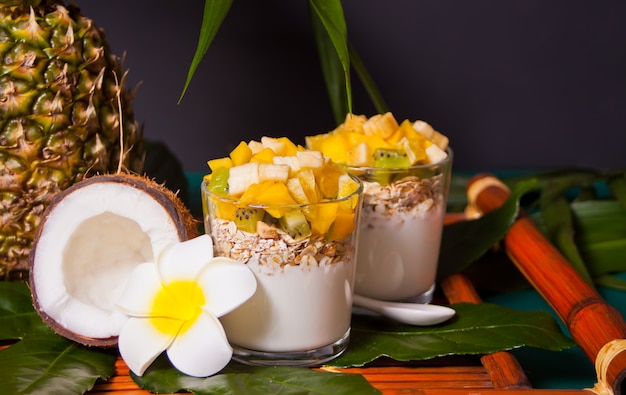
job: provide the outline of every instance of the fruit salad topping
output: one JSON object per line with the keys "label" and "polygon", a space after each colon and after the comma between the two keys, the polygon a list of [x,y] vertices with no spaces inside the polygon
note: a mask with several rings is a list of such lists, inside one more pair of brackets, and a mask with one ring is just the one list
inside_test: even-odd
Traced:
{"label": "fruit salad topping", "polygon": [[259,224],[263,224],[263,233],[267,234],[267,225],[295,240],[311,237],[325,239],[329,241],[339,240],[351,235],[355,225],[355,217],[359,196],[360,183],[344,170],[332,164],[321,152],[308,150],[295,144],[287,138],[262,137],[260,141],[241,142],[227,157],[207,161],[212,172],[205,177],[205,183],[211,194],[210,203],[216,218],[235,223],[237,229],[250,233],[258,233]]}
{"label": "fruit salad topping", "polygon": [[415,165],[436,163],[441,161],[447,157],[448,138],[434,129],[426,122],[419,120],[415,122],[405,120],[399,124],[391,112],[383,114],[378,114],[368,118],[363,115],[348,114],[344,122],[331,132],[306,137],[306,145],[309,149],[319,151],[336,163],[353,166],[385,168],[407,168]]}

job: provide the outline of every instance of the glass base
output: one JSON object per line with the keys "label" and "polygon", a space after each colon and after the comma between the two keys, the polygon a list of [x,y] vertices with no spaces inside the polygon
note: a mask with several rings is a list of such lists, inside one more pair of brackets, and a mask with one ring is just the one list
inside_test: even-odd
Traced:
{"label": "glass base", "polygon": [[427,291],[419,295],[402,300],[401,302],[405,302],[423,304],[427,304],[431,302],[432,302],[433,297],[435,289],[435,284],[433,284]]}
{"label": "glass base", "polygon": [[247,349],[233,344],[233,360],[244,364],[258,366],[281,366],[308,367],[319,366],[327,362],[336,358],[344,352],[348,346],[350,334],[350,329],[337,341],[329,345],[312,350],[285,352],[267,352]]}

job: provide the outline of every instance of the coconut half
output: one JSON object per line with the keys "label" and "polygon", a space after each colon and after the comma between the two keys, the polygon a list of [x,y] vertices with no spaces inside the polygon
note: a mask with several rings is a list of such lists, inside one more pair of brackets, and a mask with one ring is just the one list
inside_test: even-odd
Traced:
{"label": "coconut half", "polygon": [[91,177],[75,184],[56,196],[46,210],[36,233],[30,258],[30,285],[35,309],[45,322],[57,333],[67,338],[89,346],[114,346],[126,316],[117,310],[116,305],[132,270],[141,263],[153,261],[169,243],[187,240],[198,235],[197,223],[183,204],[171,191],[147,178],[123,174]]}

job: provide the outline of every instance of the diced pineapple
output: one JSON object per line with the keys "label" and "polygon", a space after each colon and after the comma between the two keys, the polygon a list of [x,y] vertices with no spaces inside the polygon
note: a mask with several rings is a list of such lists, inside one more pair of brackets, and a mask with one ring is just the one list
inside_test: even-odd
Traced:
{"label": "diced pineapple", "polygon": [[342,132],[346,133],[351,132],[357,133],[359,134],[363,134],[363,124],[367,121],[367,117],[363,115],[355,115],[348,113],[343,123],[343,128]]}
{"label": "diced pineapple", "polygon": [[253,154],[255,154],[259,152],[265,148],[261,142],[254,140],[252,140],[248,142],[248,145],[251,150]]}
{"label": "diced pineapple", "polygon": [[259,182],[259,162],[251,162],[229,168],[229,176],[228,180],[229,194],[232,196],[237,196],[245,192],[250,186]]}
{"label": "diced pineapple", "polygon": [[299,178],[295,177],[293,178],[289,178],[286,183],[288,189],[291,195],[297,203],[302,204],[306,204],[311,203],[303,187],[302,183]]}
{"label": "diced pineapple", "polygon": [[250,157],[250,162],[269,163],[273,163],[273,158],[275,154],[273,150],[269,148],[264,148],[259,151],[253,154],[251,158]]}
{"label": "diced pineapple", "polygon": [[431,125],[426,122],[422,120],[418,120],[413,123],[413,129],[420,133],[420,134],[429,139],[431,139],[434,132],[434,130]]}
{"label": "diced pineapple", "polygon": [[[349,196],[358,190],[359,186],[359,183],[347,174],[343,174],[338,177],[338,187],[337,198],[343,198]],[[340,202],[340,210],[351,212],[355,209],[358,202],[358,195],[355,195],[345,201]]]}
{"label": "diced pineapple", "polygon": [[252,156],[252,152],[247,143],[242,140],[237,147],[230,152],[230,157],[232,161],[234,166],[240,165],[248,162]]}
{"label": "diced pineapple", "polygon": [[308,149],[315,150],[320,150],[322,142],[328,136],[325,134],[317,134],[319,135],[307,136],[305,138],[305,144]]}
{"label": "diced pineapple", "polygon": [[285,165],[277,164],[272,164],[260,163],[258,167],[259,178],[259,182],[268,181],[275,181],[286,182],[288,178],[290,170],[289,166]]}
{"label": "diced pineapple", "polygon": [[316,179],[315,174],[312,169],[303,169],[297,173],[297,177],[300,182],[309,202],[314,203],[318,202],[320,199],[320,192],[318,188]]}
{"label": "diced pineapple", "polygon": [[277,155],[286,156],[291,156],[296,154],[297,148],[295,144],[285,137],[276,138],[265,136],[261,137],[261,142],[265,148],[269,148],[273,150]]}
{"label": "diced pineapple", "polygon": [[320,151],[299,151],[295,153],[299,164],[299,168],[321,168],[324,164],[324,157]]}
{"label": "diced pineapple", "polygon": [[437,144],[433,144],[426,148],[425,152],[428,158],[428,162],[431,163],[435,163],[440,161],[446,158],[447,157],[447,153],[436,145]]}
{"label": "diced pineapple", "polygon": [[436,131],[435,130],[431,139],[433,143],[437,145],[440,149],[444,151],[447,149],[449,142],[449,138],[446,136]]}
{"label": "diced pineapple", "polygon": [[[414,165],[425,160],[427,157],[425,150],[423,146],[423,142],[419,140],[410,140],[405,137],[399,141],[398,146],[401,149],[406,153],[410,163],[410,165]],[[425,141],[429,144],[432,145],[428,140]]]}
{"label": "diced pineapple", "polygon": [[329,199],[333,199],[337,197],[338,189],[338,180],[341,175],[345,174],[345,171],[335,165],[327,164],[321,168],[314,171],[316,176],[317,185],[320,191],[323,198]]}
{"label": "diced pineapple", "polygon": [[363,124],[363,130],[366,135],[375,136],[385,139],[392,135],[394,131],[396,131],[399,126],[395,118],[391,112],[388,112],[384,114],[378,114],[371,117]]}
{"label": "diced pineapple", "polygon": [[233,163],[231,158],[229,157],[224,157],[222,158],[221,158],[210,160],[207,163],[212,172],[213,172],[218,168],[222,167],[229,168],[233,167]]}
{"label": "diced pineapple", "polygon": [[354,166],[372,166],[372,156],[373,152],[369,145],[364,142],[360,142],[362,143],[357,144],[353,149],[349,151],[348,155],[349,159],[348,163]]}

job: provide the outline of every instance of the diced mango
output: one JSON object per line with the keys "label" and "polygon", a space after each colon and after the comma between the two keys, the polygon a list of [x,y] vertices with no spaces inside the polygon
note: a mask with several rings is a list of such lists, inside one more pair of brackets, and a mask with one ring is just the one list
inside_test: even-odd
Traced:
{"label": "diced mango", "polygon": [[297,150],[298,151],[297,147],[289,138],[285,137],[279,137],[278,140],[284,143],[284,146],[283,151],[280,155],[292,156],[296,155]]}
{"label": "diced mango", "polygon": [[273,163],[273,158],[275,154],[273,150],[269,148],[264,148],[252,155],[251,159],[250,157],[250,162],[269,163]]}
{"label": "diced mango", "polygon": [[252,156],[252,152],[247,143],[243,141],[241,141],[236,148],[231,151],[229,156],[232,159],[233,165],[237,166],[248,162]]}
{"label": "diced mango", "polygon": [[313,233],[320,235],[326,235],[331,225],[335,219],[337,214],[338,208],[338,203],[332,202],[325,202],[317,206],[316,209],[315,216],[311,220],[311,229]]}
{"label": "diced mango", "polygon": [[349,145],[343,135],[339,134],[329,134],[325,139],[321,140],[320,145],[319,151],[323,152],[325,156],[329,157],[333,161],[337,163],[346,163],[348,158],[347,157],[347,153],[349,149]]}
{"label": "diced mango", "polygon": [[214,172],[217,168],[222,167],[230,168],[233,167],[233,162],[231,158],[229,157],[224,157],[222,158],[221,158],[210,160],[207,163],[212,172]]}
{"label": "diced mango", "polygon": [[278,218],[291,209],[287,207],[279,207],[281,206],[298,204],[291,195],[285,183],[277,181],[266,181],[252,185],[246,190],[240,198],[240,203],[250,205],[258,205],[269,206],[264,209],[275,218]]}
{"label": "diced mango", "polygon": [[334,220],[327,234],[326,235],[326,239],[330,241],[339,240],[344,238],[348,236],[353,232],[355,224],[355,212],[350,212],[338,211]]}

